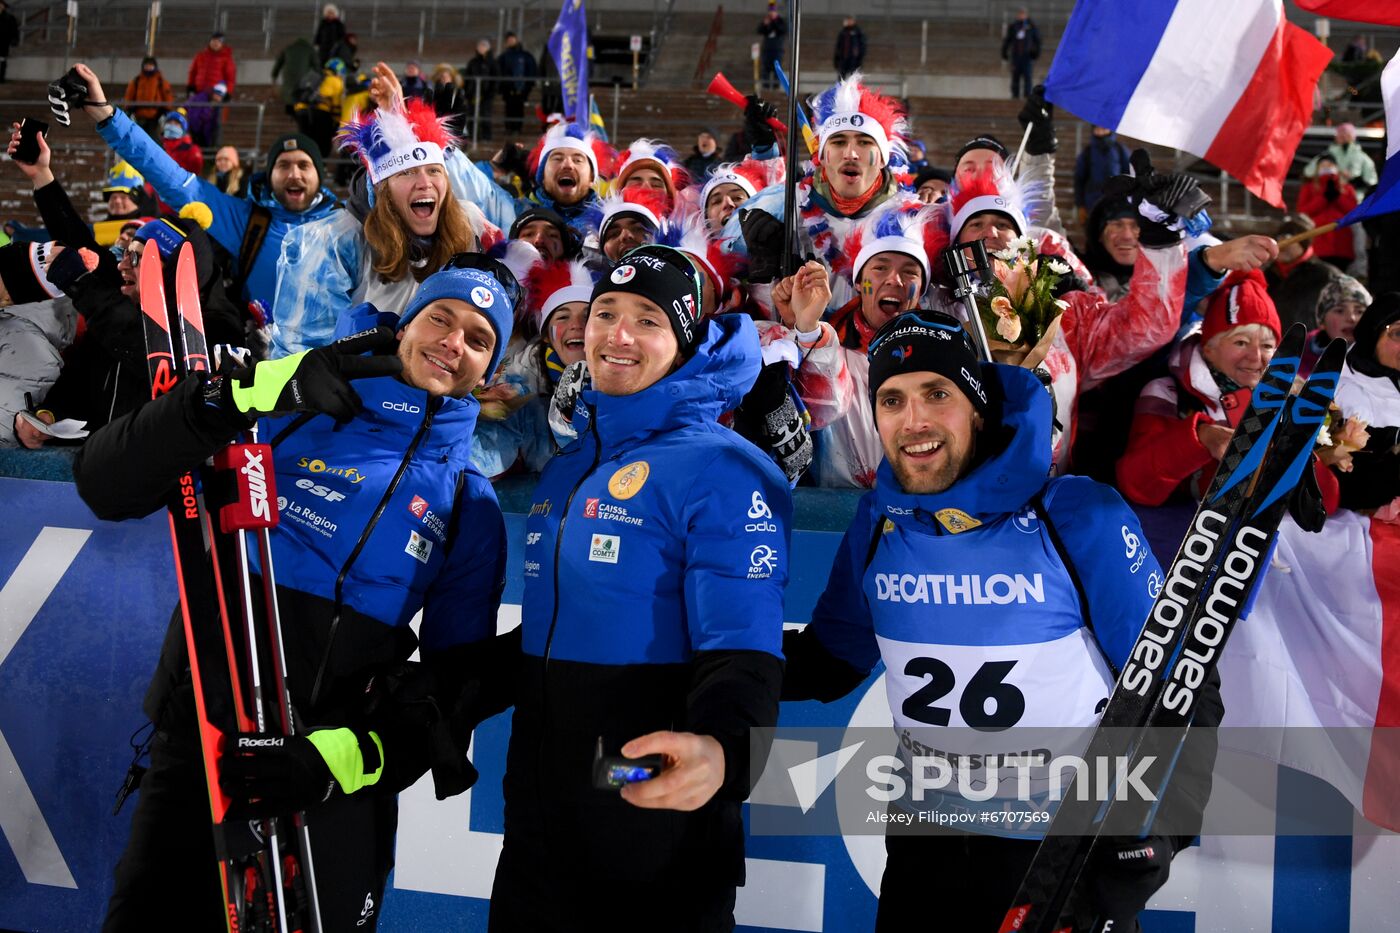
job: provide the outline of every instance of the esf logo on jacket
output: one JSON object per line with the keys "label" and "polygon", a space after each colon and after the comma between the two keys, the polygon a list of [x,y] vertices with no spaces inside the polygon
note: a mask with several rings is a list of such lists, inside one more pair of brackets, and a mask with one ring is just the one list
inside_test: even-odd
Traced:
{"label": "esf logo on jacket", "polygon": [[1029,577],[1023,574],[995,574],[984,579],[981,575],[959,574],[940,574],[876,573],[876,598],[881,601],[946,605],[995,605],[1041,603],[1045,602],[1043,574],[1035,573]]}

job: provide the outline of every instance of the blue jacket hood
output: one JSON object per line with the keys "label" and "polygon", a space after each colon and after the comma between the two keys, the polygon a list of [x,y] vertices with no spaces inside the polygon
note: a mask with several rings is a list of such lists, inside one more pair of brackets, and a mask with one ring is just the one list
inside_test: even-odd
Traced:
{"label": "blue jacket hood", "polygon": [[1001,428],[1010,435],[1004,449],[983,461],[944,492],[924,495],[904,493],[886,460],[879,465],[874,495],[878,514],[886,516],[897,523],[938,528],[936,514],[948,508],[963,512],[985,524],[1022,509],[1048,483],[1052,462],[1052,402],[1046,390],[1034,373],[1021,367],[999,364],[982,364],[983,379],[995,378],[1001,389],[1002,401]]}
{"label": "blue jacket hood", "polygon": [[746,314],[724,314],[707,321],[708,332],[692,357],[679,369],[640,392],[627,396],[608,396],[596,390],[583,391],[581,399],[586,405],[576,409],[574,423],[580,438],[587,436],[589,411],[596,417],[598,435],[607,448],[698,423],[715,422],[723,412],[736,408],[758,377],[763,362],[756,326]]}

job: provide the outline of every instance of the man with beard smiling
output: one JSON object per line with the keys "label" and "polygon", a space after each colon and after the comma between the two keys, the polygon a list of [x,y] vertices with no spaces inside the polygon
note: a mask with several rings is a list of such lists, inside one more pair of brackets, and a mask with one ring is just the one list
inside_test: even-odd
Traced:
{"label": "man with beard smiling", "polygon": [[195,200],[209,205],[214,219],[208,231],[211,238],[228,250],[234,261],[231,270],[235,288],[229,295],[240,303],[255,306],[270,325],[281,242],[291,229],[327,216],[340,205],[337,198],[325,184],[321,152],[309,137],[294,133],[279,136],[269,149],[264,171],[252,177],[245,197],[233,197],[181,167],[125,113],[108,105],[100,82],[88,66],[78,63],[75,70],[87,82],[89,102],[83,109],[92,117],[103,140],[145,177],[165,202],[179,208]]}
{"label": "man with beard smiling", "polygon": [[[1162,575],[1136,517],[1113,489],[1083,477],[1050,478],[1049,399],[1034,374],[1020,367],[982,363],[958,320],[937,311],[898,315],[871,341],[868,397],[884,454],[874,490],[862,498],[807,628],[784,633],[784,700],[835,700],[857,688],[881,659],[896,730],[970,755],[1027,747],[1017,729],[1035,728],[1037,740],[1062,744],[1051,755],[1081,753],[1073,736],[1093,726],[1152,604],[1149,589]],[[1045,824],[973,821],[983,831],[889,832],[876,931],[907,930],[928,919],[928,904],[939,904],[939,930],[992,930],[1003,914],[1039,843]],[[1137,930],[1135,916],[1166,879],[1172,857],[1192,837],[1153,835],[1146,839],[1103,837],[1085,870],[1086,892],[1113,929]],[[1208,795],[1215,740],[1198,738],[1181,757],[1162,803],[1175,831],[1194,826]],[[981,802],[938,791],[890,802],[890,814],[934,811],[971,815],[1032,806],[1000,796]],[[1222,713],[1217,679],[1203,691],[1194,726],[1217,726]],[[933,697],[927,687],[941,682],[947,685]],[[979,690],[995,681],[994,699]]]}

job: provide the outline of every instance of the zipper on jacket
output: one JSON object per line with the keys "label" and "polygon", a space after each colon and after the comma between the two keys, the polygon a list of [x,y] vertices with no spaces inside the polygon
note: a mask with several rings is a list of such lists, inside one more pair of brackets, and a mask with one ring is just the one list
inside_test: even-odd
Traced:
{"label": "zipper on jacket", "polygon": [[[595,451],[592,464],[580,477],[566,498],[556,535],[553,566],[553,595],[551,619],[545,642],[541,680],[541,724],[548,722],[548,670],[552,648],[552,641],[556,628],[559,610],[559,565],[564,531],[571,504],[582,485],[597,469],[601,461],[602,446],[596,427],[596,409],[590,408],[590,430],[595,442]],[[545,734],[542,728],[540,746],[538,750],[540,767],[537,773],[549,773],[544,769],[546,749]]]}
{"label": "zipper on jacket", "polygon": [[334,594],[334,609],[326,645],[314,679],[309,704],[311,710],[317,708],[341,618],[343,607],[343,585],[350,569],[358,558],[397,488],[418,447],[430,428],[435,410],[434,400],[430,398],[425,408],[424,418],[380,501],[339,573],[336,580]]}

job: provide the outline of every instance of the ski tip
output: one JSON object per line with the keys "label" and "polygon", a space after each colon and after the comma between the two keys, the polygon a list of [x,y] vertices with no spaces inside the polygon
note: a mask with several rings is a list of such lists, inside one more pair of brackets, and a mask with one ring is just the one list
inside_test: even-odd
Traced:
{"label": "ski tip", "polygon": [[153,240],[147,240],[142,248],[140,264],[138,270],[138,279],[140,286],[140,304],[143,312],[147,317],[156,322],[165,330],[169,329],[168,314],[165,302],[163,267],[157,243]]}
{"label": "ski tip", "polygon": [[1339,372],[1343,366],[1348,350],[1346,342],[1340,338],[1331,339],[1313,368],[1312,373]]}
{"label": "ski tip", "polygon": [[1306,340],[1308,331],[1305,325],[1300,322],[1294,322],[1285,331],[1277,349],[1276,356],[1288,357],[1293,356],[1300,356]]}

